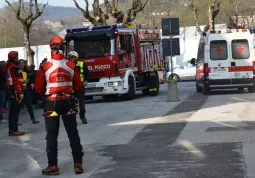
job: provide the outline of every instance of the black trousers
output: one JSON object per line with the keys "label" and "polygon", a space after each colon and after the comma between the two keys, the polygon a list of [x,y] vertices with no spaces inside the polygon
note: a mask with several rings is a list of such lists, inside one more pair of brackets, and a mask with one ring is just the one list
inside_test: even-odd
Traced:
{"label": "black trousers", "polygon": [[22,105],[26,105],[27,109],[31,119],[34,119],[35,118],[32,105],[32,98],[33,100],[32,94],[33,96],[32,90],[24,90],[24,100],[22,101]]}
{"label": "black trousers", "polygon": [[18,131],[18,124],[19,116],[21,105],[17,100],[16,98],[9,97],[10,101],[9,117],[9,131],[14,131],[14,132]]}
{"label": "black trousers", "polygon": [[[52,111],[55,111],[61,115],[62,113],[62,119],[69,139],[73,157],[74,162],[78,162],[81,163],[82,161],[83,153],[82,149],[83,150],[82,146],[80,142],[80,139],[77,127],[76,116],[76,114],[67,114],[69,111],[67,107],[64,106],[67,106],[69,102],[61,101],[60,104],[56,102],[45,101],[45,121],[47,136],[46,134],[46,139],[47,145],[46,149],[48,160],[48,165],[51,166],[56,166],[58,163],[58,143],[57,139],[59,134],[60,116],[50,116],[50,113],[52,113]],[[61,106],[66,107],[62,109]]]}
{"label": "black trousers", "polygon": [[75,97],[79,100],[79,107],[80,109],[79,114],[80,118],[85,116],[86,111],[85,106],[85,89],[83,86],[80,90],[75,93]]}

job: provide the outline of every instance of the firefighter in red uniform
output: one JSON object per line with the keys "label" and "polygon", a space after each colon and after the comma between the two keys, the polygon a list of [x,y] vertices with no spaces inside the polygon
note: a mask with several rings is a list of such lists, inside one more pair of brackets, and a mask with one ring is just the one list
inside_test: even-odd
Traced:
{"label": "firefighter in red uniform", "polygon": [[82,85],[79,72],[74,63],[65,59],[64,58],[64,52],[65,50],[64,41],[61,37],[57,36],[51,39],[50,44],[51,49],[52,59],[42,64],[36,78],[35,89],[37,93],[44,97],[45,101],[44,112],[45,122],[47,134],[46,139],[47,143],[47,147],[48,167],[41,171],[43,175],[59,175],[58,162],[57,156],[59,151],[57,150],[58,144],[57,139],[59,132],[60,117],[61,115],[68,136],[70,141],[70,144],[74,161],[74,171],[78,174],[83,173],[82,161],[83,155],[82,146],[80,142],[79,134],[77,128],[76,115],[77,113],[75,101],[73,96],[74,92],[81,89]]}
{"label": "firefighter in red uniform", "polygon": [[25,132],[21,131],[18,130],[18,125],[19,115],[21,107],[21,102],[24,98],[23,92],[22,89],[22,84],[19,79],[19,75],[18,72],[19,70],[17,66],[19,55],[17,51],[10,51],[8,55],[8,61],[6,66],[7,76],[7,94],[10,100],[9,120],[9,136],[20,136],[25,134]]}

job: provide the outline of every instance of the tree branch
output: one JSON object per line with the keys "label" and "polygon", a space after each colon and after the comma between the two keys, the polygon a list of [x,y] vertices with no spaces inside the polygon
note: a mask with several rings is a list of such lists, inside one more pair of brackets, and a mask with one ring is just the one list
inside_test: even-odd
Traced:
{"label": "tree branch", "polygon": [[[29,0],[29,7],[25,7],[25,4],[23,0],[18,0],[18,5],[16,10],[11,3],[7,0],[5,0],[9,7],[11,7],[17,19],[18,20],[22,23],[23,27],[24,35],[24,43],[26,47],[27,55],[29,58],[29,63],[32,64],[34,63],[34,53],[30,45],[30,33],[31,27],[34,21],[43,14],[43,12],[48,3],[44,4],[41,10],[40,9],[37,0],[33,0]],[[34,15],[33,11],[34,3],[36,12]],[[23,14],[25,15],[22,15]]]}
{"label": "tree branch", "polygon": [[126,14],[125,12],[123,23],[126,23],[131,22],[136,18],[137,14],[143,10],[147,4],[149,0],[146,0],[144,4],[140,1],[142,0],[133,0],[132,7],[126,11]]}
{"label": "tree branch", "polygon": [[[32,22],[42,15],[46,6],[48,5],[48,1],[47,3],[43,5],[42,9],[40,10],[38,3],[38,0],[33,0],[35,1],[36,13],[34,17],[32,12],[31,15],[32,13],[31,22]],[[30,5],[33,6],[33,3]]]}
{"label": "tree branch", "polygon": [[204,34],[203,33],[202,29],[201,31],[199,20],[198,17],[197,8],[194,6],[193,1],[191,2],[187,2],[188,7],[192,10],[193,16],[195,21],[196,27],[197,30],[200,35]]}
{"label": "tree branch", "polygon": [[84,18],[88,19],[93,25],[97,26],[103,23],[101,22],[104,21],[105,21],[104,24],[106,24],[106,19],[108,18],[107,14],[105,14],[102,10],[99,5],[99,1],[98,0],[94,0],[93,4],[92,5],[93,9],[94,17],[91,16],[89,12],[89,2],[88,0],[84,0],[86,5],[85,9],[81,8],[79,4],[78,4],[76,0],[73,0],[73,3],[74,1],[76,7],[83,13]]}

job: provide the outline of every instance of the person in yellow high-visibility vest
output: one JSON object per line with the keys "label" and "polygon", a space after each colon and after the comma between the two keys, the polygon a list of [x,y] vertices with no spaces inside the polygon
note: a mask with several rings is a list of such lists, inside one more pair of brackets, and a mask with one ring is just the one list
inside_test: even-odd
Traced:
{"label": "person in yellow high-visibility vest", "polygon": [[32,90],[34,86],[31,79],[29,77],[29,72],[25,66],[25,60],[21,59],[19,61],[20,76],[20,80],[23,84],[22,88],[24,93],[24,100],[22,102],[23,105],[26,105],[28,111],[32,122],[33,124],[37,124],[40,122],[36,120],[33,110],[32,105]]}
{"label": "person in yellow high-visibility vest", "polygon": [[90,80],[90,73],[85,63],[80,61],[78,61],[79,56],[77,52],[73,51],[70,51],[68,55],[68,60],[69,60],[75,63],[77,68],[79,69],[80,73],[80,77],[83,84],[83,87],[79,91],[75,93],[76,97],[79,101],[79,105],[80,111],[79,116],[80,114],[80,118],[83,124],[87,124],[87,120],[85,115],[86,111],[85,106],[85,88],[88,84],[88,80]]}

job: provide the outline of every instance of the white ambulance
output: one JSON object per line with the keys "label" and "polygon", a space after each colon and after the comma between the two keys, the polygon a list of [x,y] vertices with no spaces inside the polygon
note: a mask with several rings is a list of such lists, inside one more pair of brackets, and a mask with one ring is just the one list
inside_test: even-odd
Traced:
{"label": "white ambulance", "polygon": [[244,90],[244,88],[248,88],[251,93],[255,92],[255,79],[254,81],[255,73],[255,54],[253,44],[254,36],[252,31],[245,29],[228,29],[224,30],[218,30],[214,33],[209,33],[211,32],[204,33],[200,40],[198,51],[196,66],[196,88],[197,92],[202,92],[205,94],[209,94],[211,89],[236,88],[240,91]]}

